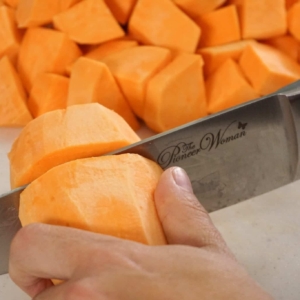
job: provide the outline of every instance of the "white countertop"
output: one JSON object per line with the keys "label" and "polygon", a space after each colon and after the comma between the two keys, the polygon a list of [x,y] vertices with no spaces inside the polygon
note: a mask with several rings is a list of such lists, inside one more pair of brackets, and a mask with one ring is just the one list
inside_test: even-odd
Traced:
{"label": "white countertop", "polygon": [[[300,300],[300,286],[299,282],[300,274],[300,181],[292,184],[272,192],[211,214],[214,222],[239,260],[247,269],[253,278],[257,280],[261,285],[273,295],[276,300]],[[9,191],[9,174],[7,154],[13,141],[17,135],[19,131],[18,129],[0,129],[0,194]],[[0,276],[0,300],[30,300],[11,281],[7,274]]]}

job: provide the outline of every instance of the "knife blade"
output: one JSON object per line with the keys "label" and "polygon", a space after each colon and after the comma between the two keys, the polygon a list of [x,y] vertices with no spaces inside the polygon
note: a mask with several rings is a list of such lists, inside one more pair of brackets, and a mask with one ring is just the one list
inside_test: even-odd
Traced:
{"label": "knife blade", "polygon": [[[157,162],[164,170],[175,165],[184,168],[190,177],[195,194],[207,210],[211,212],[240,202],[275,189],[292,182],[300,178],[299,164],[300,150],[300,80],[273,94],[179,127],[129,146],[107,154],[108,155],[116,155],[124,153],[136,153]],[[8,257],[10,244],[15,234],[21,227],[18,215],[19,197],[25,186],[4,195],[0,196],[0,275],[8,272]]]}

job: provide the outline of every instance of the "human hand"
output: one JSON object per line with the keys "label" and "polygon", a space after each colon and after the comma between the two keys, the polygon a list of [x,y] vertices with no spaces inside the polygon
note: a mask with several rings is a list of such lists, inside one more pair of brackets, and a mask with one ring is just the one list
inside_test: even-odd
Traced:
{"label": "human hand", "polygon": [[[148,246],[133,242],[74,229],[38,224],[30,225],[21,229],[14,239],[11,247],[10,266],[10,275],[14,282],[35,300],[152,300],[226,300],[268,300],[272,298],[258,286],[238,263],[217,230],[212,223],[207,213],[195,197],[190,183],[184,171],[178,168],[173,168],[164,172],[157,187],[155,195],[156,207],[166,235],[169,246]],[[62,284],[55,286],[49,280],[53,278],[64,280]]]}

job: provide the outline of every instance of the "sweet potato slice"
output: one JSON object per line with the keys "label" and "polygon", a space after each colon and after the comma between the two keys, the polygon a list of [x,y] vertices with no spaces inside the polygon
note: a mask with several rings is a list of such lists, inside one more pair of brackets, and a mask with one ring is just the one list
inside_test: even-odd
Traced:
{"label": "sweet potato slice", "polygon": [[246,48],[240,59],[240,65],[247,78],[250,82],[258,94],[263,95],[269,94],[295,81],[300,79],[300,66],[292,59],[285,54],[278,50],[269,46],[257,43],[255,43]]}
{"label": "sweet potato slice", "polygon": [[98,61],[92,60],[88,58],[82,57],[77,60],[73,66],[71,74],[70,85],[67,104],[68,106],[76,104],[81,104],[97,102],[114,111],[123,117],[128,124],[135,130],[139,129],[139,124],[129,105],[123,95],[118,85],[110,71],[106,65]]}
{"label": "sweet potato slice", "polygon": [[208,13],[218,8],[223,5],[226,1],[227,0],[173,0],[178,7],[179,7],[187,14],[194,19],[198,18],[200,16]]}
{"label": "sweet potato slice", "polygon": [[208,102],[208,113],[215,113],[235,106],[242,103],[258,98],[259,96],[252,87],[247,81],[241,70],[239,66],[236,62],[231,59],[228,59],[210,76],[206,82],[206,87]]}
{"label": "sweet potato slice", "polygon": [[18,70],[22,80],[28,92],[30,92],[33,83],[40,74],[45,73],[53,73],[63,75],[66,73],[66,67],[76,60],[82,53],[76,44],[68,38],[66,34],[54,30],[43,28],[31,28],[27,30],[20,47],[18,63]]}
{"label": "sweet potato slice", "polygon": [[98,44],[107,41],[122,37],[126,34],[114,18],[108,7],[106,5],[103,0],[83,0],[69,9],[55,16],[53,20],[55,28],[66,33],[73,41],[83,44]]}
{"label": "sweet potato slice", "polygon": [[13,8],[16,8],[17,7],[20,0],[4,0],[4,3],[9,6]]}
{"label": "sweet potato slice", "polygon": [[292,6],[288,12],[288,28],[290,33],[299,41],[300,41],[300,2],[297,2]]}
{"label": "sweet potato slice", "polygon": [[5,6],[1,6],[0,9],[0,58],[4,56],[8,56],[15,65],[17,60],[17,56],[20,46],[21,36],[20,32],[17,27],[15,17],[15,12],[10,8]]}
{"label": "sweet potato slice", "polygon": [[54,168],[29,185],[21,195],[19,216],[23,226],[36,222],[71,227],[126,239],[150,245],[161,245],[166,244],[164,233],[156,211],[154,200],[154,192],[161,174],[162,170],[157,164],[141,156],[134,154],[125,154],[114,156],[106,156],[94,158],[87,158],[69,162],[63,165]]}
{"label": "sweet potato slice", "polygon": [[143,117],[148,127],[157,132],[162,132],[171,129],[175,127],[197,119],[207,115],[207,108],[205,91],[203,77],[203,61],[200,55],[184,54],[180,54],[165,68],[159,73],[151,79],[147,87],[147,91]]}
{"label": "sweet potato slice", "polygon": [[241,39],[241,34],[240,30],[239,19],[237,9],[235,5],[229,5],[204,15],[197,19],[197,23],[198,23],[202,30],[202,34],[200,42],[200,47],[209,47],[216,46],[233,42],[237,41]]}
{"label": "sweet potato slice", "polygon": [[122,24],[125,25],[128,21],[132,12],[137,1],[138,0],[125,0],[127,1],[121,0],[105,0],[106,3],[109,8],[112,12],[117,21]]}
{"label": "sweet potato slice", "polygon": [[33,119],[28,109],[26,104],[27,98],[23,87],[20,79],[12,64],[9,59],[5,55],[0,61],[0,89],[1,93],[0,100],[0,126],[4,127],[8,126],[13,127],[17,127],[26,125],[26,124]]}
{"label": "sweet potato slice", "polygon": [[146,89],[147,84],[151,78],[168,64],[171,60],[172,56],[170,50],[158,47],[148,46],[139,46],[141,47],[130,48],[115,54],[107,57],[102,60],[109,68],[115,77],[129,103],[136,115],[142,118],[143,115]]}
{"label": "sweet potato slice", "polygon": [[237,4],[241,23],[242,35],[242,39],[268,39],[277,36],[286,34],[287,26],[285,0],[230,0],[229,3]]}
{"label": "sweet potato slice", "polygon": [[128,40],[118,40],[114,41],[111,41],[103,44],[94,49],[86,54],[85,57],[97,60],[100,60],[106,57],[119,52],[125,49],[126,49],[138,46],[138,44],[136,41]]}
{"label": "sweet potato slice", "polygon": [[60,4],[61,0],[19,0],[19,3],[17,7],[16,14],[17,23],[19,28],[35,27],[46,24],[51,23],[53,17],[60,12],[61,6]]}
{"label": "sweet potato slice", "polygon": [[145,44],[165,47],[173,50],[189,52],[195,52],[196,48],[198,44],[201,32],[201,29],[173,3],[169,0],[139,0],[136,5],[131,17],[128,28],[131,35],[137,40]]}
{"label": "sweet potato slice", "polygon": [[14,188],[31,182],[52,168],[66,162],[81,158],[98,156],[138,141],[140,140],[133,130],[130,127],[119,115],[112,111],[97,103],[77,105],[69,107],[65,110],[57,110],[44,114],[27,124],[13,145],[9,154],[11,177],[11,186]]}
{"label": "sweet potato slice", "polygon": [[264,41],[264,43],[273,47],[274,47],[283,52],[289,56],[296,61],[298,61],[299,56],[300,52],[300,42],[298,41],[293,37],[288,35],[284,35],[284,36],[275,37],[275,38]]}
{"label": "sweet potato slice", "polygon": [[205,78],[209,76],[224,62],[228,59],[231,58],[238,61],[242,53],[247,46],[251,43],[256,42],[253,40],[245,40],[218,46],[214,47],[202,48],[197,51],[203,58],[204,62],[204,70]]}
{"label": "sweet potato slice", "polygon": [[38,76],[34,82],[30,95],[28,102],[28,106],[32,114],[35,118],[47,112],[52,111],[58,109],[62,109],[66,108],[67,104],[67,100],[69,84],[69,79],[63,76],[55,74],[46,73]]}

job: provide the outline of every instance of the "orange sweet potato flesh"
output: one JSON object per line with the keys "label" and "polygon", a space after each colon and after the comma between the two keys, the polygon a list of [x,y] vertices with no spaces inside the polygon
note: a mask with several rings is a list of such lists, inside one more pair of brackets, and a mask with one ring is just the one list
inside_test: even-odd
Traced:
{"label": "orange sweet potato flesh", "polygon": [[285,0],[230,0],[229,3],[237,4],[239,12],[240,19],[243,39],[268,39],[277,36],[286,34],[287,26]]}
{"label": "orange sweet potato flesh", "polygon": [[140,140],[133,130],[130,127],[119,115],[112,111],[97,103],[77,105],[69,107],[65,110],[57,110],[44,114],[27,124],[13,145],[9,154],[10,164],[11,186],[14,188],[31,182],[52,168],[66,162],[81,158],[98,156],[136,142]]}
{"label": "orange sweet potato flesh", "polygon": [[126,34],[115,19],[103,0],[84,0],[73,6],[69,9],[57,15],[53,18],[53,22],[56,29],[66,33],[70,39],[82,44],[98,44],[124,36]]}
{"label": "orange sweet potato flesh", "polygon": [[16,12],[16,16],[19,29],[20,28],[34,27],[46,24],[51,23],[53,17],[60,12],[60,4],[61,0],[19,0]]}
{"label": "orange sweet potato flesh", "polygon": [[97,60],[101,60],[106,57],[119,52],[125,49],[136,47],[138,46],[138,42],[130,40],[118,40],[114,41],[111,41],[103,44],[85,54],[85,57]]}
{"label": "orange sweet potato flesh", "polygon": [[154,193],[158,181],[162,173],[162,169],[155,163],[135,154],[125,154],[116,156],[106,156],[76,160],[54,168],[30,184],[21,195],[20,203],[19,216],[23,226],[36,222],[41,223],[71,227],[130,240],[149,245],[162,245],[166,244],[165,236],[155,208]]}
{"label": "orange sweet potato flesh", "polygon": [[200,17],[197,21],[202,30],[202,34],[200,42],[200,47],[209,47],[221,45],[241,40],[241,34],[240,30],[239,19],[237,9],[235,5],[230,5],[204,15]]}
{"label": "orange sweet potato flesh", "polygon": [[10,8],[5,6],[1,6],[0,9],[0,58],[4,56],[8,56],[15,65],[17,58],[18,53],[20,46],[21,36],[20,32],[17,27],[15,17],[15,12]]}
{"label": "orange sweet potato flesh", "polygon": [[109,8],[112,12],[117,21],[122,24],[125,25],[128,21],[132,12],[137,1],[138,0],[105,0],[106,3]]}
{"label": "orange sweet potato flesh", "polygon": [[157,132],[162,132],[195,120],[207,115],[207,109],[202,67],[203,63],[201,56],[189,54],[180,54],[165,68],[148,82],[143,119],[149,128]]}
{"label": "orange sweet potato flesh", "polygon": [[142,118],[144,109],[146,91],[146,87],[149,80],[167,65],[172,59],[171,51],[163,48],[150,46],[139,46],[141,47],[130,48],[115,54],[107,57],[102,60],[109,68],[116,79],[129,103],[136,115]]}
{"label": "orange sweet potato flesh", "polygon": [[266,95],[275,91],[295,81],[300,79],[300,65],[288,56],[280,51],[267,45],[256,43],[247,47],[241,57],[239,62],[244,73],[258,94],[262,95]]}
{"label": "orange sweet potato flesh", "polygon": [[299,55],[300,53],[300,42],[298,41],[293,37],[288,35],[284,35],[284,36],[275,37],[275,38],[264,41],[264,43],[273,47],[274,47],[283,52],[297,62],[300,57]]}
{"label": "orange sweet potato flesh", "polygon": [[45,73],[38,76],[33,85],[28,102],[28,106],[34,118],[35,118],[45,113],[58,109],[62,109],[66,108],[67,104],[68,91],[69,87],[69,78],[55,74]]}
{"label": "orange sweet potato flesh", "polygon": [[0,89],[1,93],[0,102],[0,127],[17,127],[25,125],[33,119],[27,107],[26,102],[27,100],[25,92],[20,79],[16,71],[13,66],[8,57],[4,56],[0,61]]}
{"label": "orange sweet potato flesh", "polygon": [[40,74],[45,73],[54,73],[62,75],[66,74],[66,67],[79,58],[82,54],[78,46],[68,38],[66,34],[51,29],[41,28],[31,28],[27,30],[20,47],[18,63],[18,70],[25,87],[29,93],[33,84],[33,83]]}
{"label": "orange sweet potato flesh", "polygon": [[66,10],[71,7],[78,3],[79,2],[83,0],[60,0],[60,11],[62,11]]}
{"label": "orange sweet potato flesh", "polygon": [[130,34],[137,40],[144,44],[165,47],[173,50],[189,52],[195,52],[196,48],[198,44],[201,32],[201,29],[170,0],[139,0],[136,5],[129,22],[128,29]]}
{"label": "orange sweet potato flesh", "polygon": [[297,2],[292,6],[288,12],[288,28],[290,33],[299,41],[300,41],[300,2]]}
{"label": "orange sweet potato flesh", "polygon": [[175,4],[179,7],[187,14],[194,19],[195,19],[204,14],[206,14],[214,10],[223,5],[226,1],[227,0],[173,0]]}
{"label": "orange sweet potato flesh", "polygon": [[101,62],[89,59],[90,58],[80,57],[75,63],[72,68],[67,104],[68,106],[76,104],[92,103],[97,102],[114,111],[124,118],[125,121],[136,131],[139,127],[139,123],[126,100],[113,76],[107,66]]}
{"label": "orange sweet potato flesh", "polygon": [[20,0],[4,0],[4,3],[13,8],[16,8]]}
{"label": "orange sweet potato flesh", "polygon": [[228,59],[210,76],[206,82],[206,86],[208,101],[208,109],[209,113],[215,113],[235,106],[254,99],[258,98],[259,96],[252,87],[247,81],[242,72],[238,64],[233,59]]}
{"label": "orange sweet potato flesh", "polygon": [[219,46],[204,48],[199,49],[197,52],[203,57],[204,63],[204,73],[205,77],[209,76],[224,62],[228,59],[231,58],[234,60],[238,61],[242,53],[247,46],[251,43],[256,42],[253,40],[244,40]]}
{"label": "orange sweet potato flesh", "polygon": [[291,8],[296,2],[299,2],[299,0],[285,0],[286,4],[286,8],[287,10]]}

